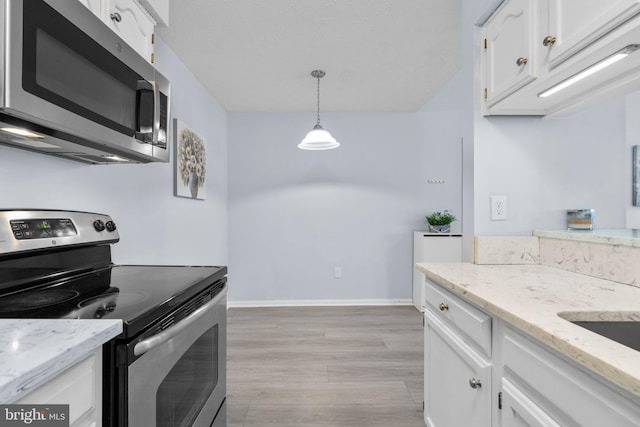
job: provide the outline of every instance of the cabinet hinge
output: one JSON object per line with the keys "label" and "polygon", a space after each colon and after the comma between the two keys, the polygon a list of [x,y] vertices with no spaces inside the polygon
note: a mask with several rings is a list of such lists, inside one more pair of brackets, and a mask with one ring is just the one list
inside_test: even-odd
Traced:
{"label": "cabinet hinge", "polygon": [[425,401],[423,399],[422,405],[422,409],[424,413],[425,407]]}
{"label": "cabinet hinge", "polygon": [[488,96],[488,92],[487,88],[484,88],[484,99],[486,100]]}
{"label": "cabinet hinge", "polygon": [[502,408],[502,392],[499,392],[498,395],[498,409],[501,410]]}
{"label": "cabinet hinge", "polygon": [[155,33],[152,33],[151,39],[151,43],[154,44],[155,42]]}
{"label": "cabinet hinge", "polygon": [[154,63],[155,59],[155,56],[153,52],[151,55],[151,63]]}
{"label": "cabinet hinge", "polygon": [[422,319],[423,329],[425,326],[425,319],[423,316]]}
{"label": "cabinet hinge", "polygon": [[487,40],[485,37],[484,42],[484,48],[486,51],[487,47]]}

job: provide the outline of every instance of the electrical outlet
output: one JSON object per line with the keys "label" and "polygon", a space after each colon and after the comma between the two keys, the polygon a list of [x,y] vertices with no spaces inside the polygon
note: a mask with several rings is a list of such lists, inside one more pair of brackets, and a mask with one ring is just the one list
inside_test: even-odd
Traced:
{"label": "electrical outlet", "polygon": [[334,267],[334,278],[338,279],[341,278],[342,278],[342,271],[341,267]]}
{"label": "electrical outlet", "polygon": [[499,196],[491,196],[490,201],[491,199],[491,221],[503,220],[507,220],[507,198],[504,194]]}

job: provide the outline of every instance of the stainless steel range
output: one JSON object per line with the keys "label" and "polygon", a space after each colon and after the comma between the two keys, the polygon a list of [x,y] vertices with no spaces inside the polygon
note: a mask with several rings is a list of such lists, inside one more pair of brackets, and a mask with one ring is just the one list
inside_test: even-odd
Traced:
{"label": "stainless steel range", "polygon": [[123,333],[104,346],[104,378],[103,425],[111,427],[167,426],[226,426],[226,267],[116,265],[111,262],[111,244],[120,241],[116,223],[107,215],[83,212],[44,210],[0,210],[0,318],[99,318],[122,319]]}

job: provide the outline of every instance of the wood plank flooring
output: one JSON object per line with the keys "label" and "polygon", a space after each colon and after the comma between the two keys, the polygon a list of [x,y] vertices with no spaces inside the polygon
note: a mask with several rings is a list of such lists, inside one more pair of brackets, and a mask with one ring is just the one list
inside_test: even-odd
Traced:
{"label": "wood plank flooring", "polygon": [[228,310],[228,346],[227,385],[228,427],[424,427],[422,408],[423,392],[423,339],[422,316],[413,306],[377,306],[373,307],[316,307],[232,308]]}

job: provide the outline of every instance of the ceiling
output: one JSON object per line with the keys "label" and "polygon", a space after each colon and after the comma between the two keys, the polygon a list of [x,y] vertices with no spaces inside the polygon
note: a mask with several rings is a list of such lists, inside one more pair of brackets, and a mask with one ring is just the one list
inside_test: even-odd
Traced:
{"label": "ceiling", "polygon": [[172,49],[228,112],[283,112],[316,111],[316,81],[310,74],[313,69],[323,69],[327,75],[320,80],[321,111],[362,112],[416,111],[454,75],[460,66],[461,32],[460,1],[442,0],[185,0],[170,2],[170,27],[158,29],[158,36]]}

